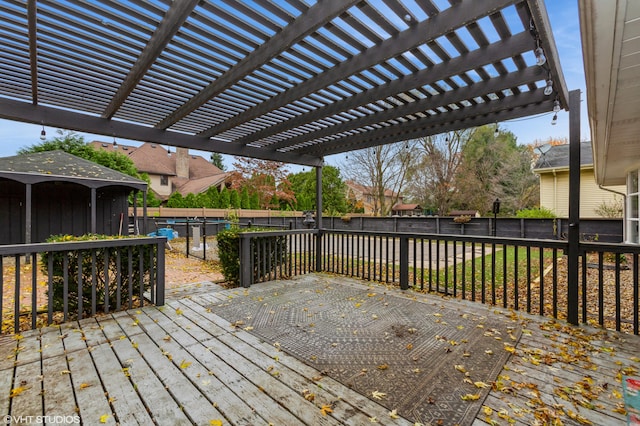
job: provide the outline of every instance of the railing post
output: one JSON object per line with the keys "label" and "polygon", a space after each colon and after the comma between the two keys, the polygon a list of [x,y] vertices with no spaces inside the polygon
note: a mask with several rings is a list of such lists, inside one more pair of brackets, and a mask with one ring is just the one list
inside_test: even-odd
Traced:
{"label": "railing post", "polygon": [[166,237],[156,244],[157,248],[157,260],[156,283],[156,296],[155,305],[160,306],[164,305],[165,299],[165,253]]}
{"label": "railing post", "polygon": [[579,265],[580,245],[579,236],[580,206],[580,169],[581,165],[580,158],[580,90],[574,90],[569,93],[569,112],[570,116],[569,125],[570,142],[569,163],[569,218],[568,241],[568,255],[567,264],[568,268],[567,321],[571,324],[578,325],[579,303]]}
{"label": "railing post", "polygon": [[252,279],[251,254],[251,239],[249,233],[239,233],[240,265],[240,284],[246,288],[250,287]]}
{"label": "railing post", "polygon": [[409,287],[409,264],[408,266],[409,258],[409,237],[403,234],[400,238],[400,288],[403,290],[407,290]]}

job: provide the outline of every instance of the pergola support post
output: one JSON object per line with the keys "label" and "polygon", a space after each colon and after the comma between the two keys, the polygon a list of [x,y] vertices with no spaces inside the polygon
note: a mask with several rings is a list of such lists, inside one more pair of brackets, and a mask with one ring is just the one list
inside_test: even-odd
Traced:
{"label": "pergola support post", "polygon": [[580,244],[579,237],[580,231],[579,227],[580,217],[580,168],[581,164],[580,153],[580,90],[574,90],[569,93],[569,141],[570,145],[569,152],[569,218],[568,241],[568,269],[567,320],[570,324],[578,325],[579,302],[579,270]]}
{"label": "pergola support post", "polygon": [[315,272],[321,272],[322,270],[322,222],[322,212],[323,208],[322,201],[322,166],[316,166],[316,227],[317,231],[315,252],[316,252]]}

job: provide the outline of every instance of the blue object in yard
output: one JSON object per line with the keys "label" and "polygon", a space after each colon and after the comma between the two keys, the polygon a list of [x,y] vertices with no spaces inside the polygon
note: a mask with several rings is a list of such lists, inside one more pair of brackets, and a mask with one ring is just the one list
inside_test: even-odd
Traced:
{"label": "blue object in yard", "polygon": [[171,228],[161,228],[154,232],[153,232],[147,235],[153,237],[158,236],[162,236],[166,237],[169,242],[171,239],[178,238],[178,232],[174,230]]}

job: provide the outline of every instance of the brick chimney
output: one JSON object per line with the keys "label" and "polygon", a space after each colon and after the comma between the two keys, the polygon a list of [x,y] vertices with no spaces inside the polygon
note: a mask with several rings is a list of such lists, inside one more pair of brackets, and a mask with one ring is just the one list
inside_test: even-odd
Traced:
{"label": "brick chimney", "polygon": [[179,147],[176,150],[176,173],[177,177],[184,178],[189,178],[189,156],[188,149]]}

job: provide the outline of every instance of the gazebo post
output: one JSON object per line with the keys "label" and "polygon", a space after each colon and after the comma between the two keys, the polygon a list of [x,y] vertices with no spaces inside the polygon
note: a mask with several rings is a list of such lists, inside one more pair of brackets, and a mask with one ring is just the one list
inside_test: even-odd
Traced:
{"label": "gazebo post", "polygon": [[139,192],[138,189],[134,190],[133,201],[133,213],[134,231],[134,235],[138,235],[139,234],[138,229],[137,206],[137,196]]}
{"label": "gazebo post", "polygon": [[147,230],[147,192],[145,189],[143,192],[143,234],[146,235],[148,231]]}
{"label": "gazebo post", "polygon": [[320,166],[316,166],[316,228],[318,232],[316,236],[316,245],[315,249],[316,253],[316,263],[315,268],[316,272],[322,271],[322,212],[323,208],[322,203],[322,165],[318,165]]}
{"label": "gazebo post", "polygon": [[569,218],[568,241],[568,254],[567,265],[568,269],[567,320],[570,324],[578,325],[579,299],[579,260],[580,252],[579,243],[580,201],[580,168],[581,164],[580,155],[580,90],[574,90],[569,93],[569,140],[570,144],[569,153]]}
{"label": "gazebo post", "polygon": [[25,204],[25,244],[30,244],[32,241],[32,185],[28,183],[25,186],[25,199],[26,197]]}
{"label": "gazebo post", "polygon": [[91,192],[90,219],[90,230],[92,234],[96,234],[97,230],[97,217],[96,213],[97,193],[96,188],[91,188]]}

